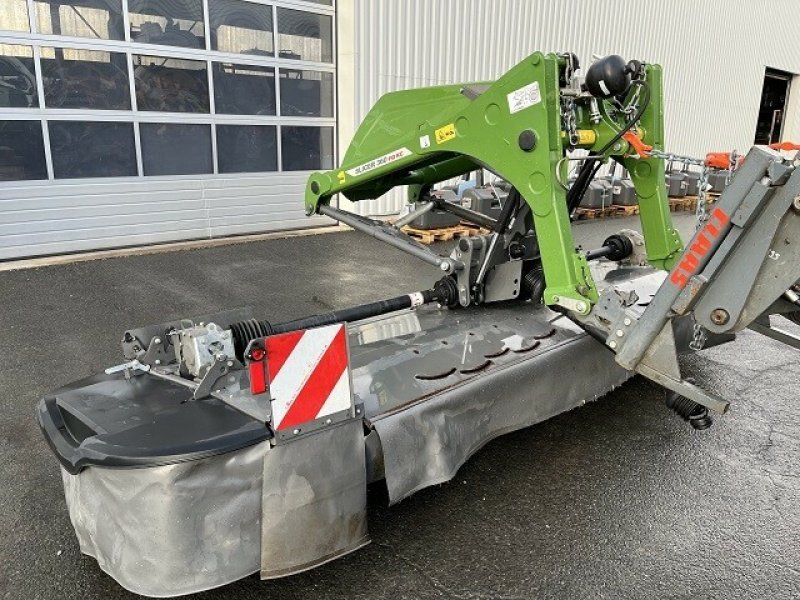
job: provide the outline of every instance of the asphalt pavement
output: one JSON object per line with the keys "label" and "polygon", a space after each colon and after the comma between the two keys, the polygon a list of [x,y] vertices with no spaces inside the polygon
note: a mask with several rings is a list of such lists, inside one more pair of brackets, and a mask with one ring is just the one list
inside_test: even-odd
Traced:
{"label": "asphalt pavement", "polygon": [[[684,365],[700,384],[732,401],[731,411],[705,432],[695,432],[664,407],[662,392],[649,381],[637,377],[599,401],[489,443],[464,466],[450,483],[427,489],[390,508],[380,483],[369,489],[369,526],[373,544],[358,552],[305,574],[264,583],[255,576],[195,597],[204,599],[453,598],[799,598],[800,590],[800,352],[747,331],[735,343],[707,350]],[[120,362],[119,337],[129,327],[248,305],[276,322],[415,290],[437,279],[437,271],[360,233],[344,232],[96,261],[0,273],[0,595],[4,598],[71,598],[112,600],[133,597],[99,569],[94,560],[81,555],[67,514],[58,464],[41,436],[34,415],[35,404],[47,391]],[[575,227],[576,238],[588,248],[599,244],[607,234],[636,221],[585,222]],[[686,233],[692,220],[683,215],[675,222]]]}

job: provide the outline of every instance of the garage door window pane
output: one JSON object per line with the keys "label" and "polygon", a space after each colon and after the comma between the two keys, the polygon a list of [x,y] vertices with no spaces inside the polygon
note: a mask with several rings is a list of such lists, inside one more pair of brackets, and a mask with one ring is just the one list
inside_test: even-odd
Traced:
{"label": "garage door window pane", "polygon": [[256,4],[239,0],[210,0],[209,9],[210,13],[211,41],[212,50],[253,55],[274,56],[274,48],[272,14],[271,6]]}
{"label": "garage door window pane", "polygon": [[41,121],[0,121],[0,181],[9,181],[47,179],[47,175]]}
{"label": "garage door window pane", "polygon": [[133,125],[128,123],[57,121],[49,121],[50,144],[53,161],[54,175],[57,179],[135,176],[137,171]]}
{"label": "garage door window pane", "polygon": [[2,0],[2,9],[0,9],[0,30],[25,31],[29,31],[28,11],[26,0]]}
{"label": "garage door window pane", "polygon": [[134,55],[134,74],[136,82],[136,94],[138,111],[155,111],[209,113],[209,95],[206,62],[179,59]]}
{"label": "garage door window pane", "polygon": [[284,171],[332,169],[334,156],[333,147],[333,127],[283,126],[281,135],[282,147],[282,165]]}
{"label": "garage door window pane", "polygon": [[27,108],[39,106],[36,82],[35,65],[32,48],[27,46],[0,44],[0,108]]}
{"label": "garage door window pane", "polygon": [[126,54],[78,49],[42,48],[41,64],[46,108],[130,110],[131,104]]}
{"label": "garage door window pane", "polygon": [[202,0],[129,0],[131,39],[135,42],[194,48],[205,48],[205,30]]}
{"label": "garage door window pane", "polygon": [[92,38],[98,39],[124,40],[124,20],[121,0],[36,0],[35,6],[39,33]]}
{"label": "garage door window pane", "polygon": [[215,106],[217,114],[264,115],[274,115],[276,101],[274,68],[224,63],[214,63]]}
{"label": "garage door window pane", "polygon": [[281,99],[281,116],[308,116],[333,117],[333,73],[289,69],[280,69]]}
{"label": "garage door window pane", "polygon": [[227,126],[217,125],[217,141],[220,173],[237,173],[277,171],[277,143],[275,126]]}
{"label": "garage door window pane", "polygon": [[170,175],[207,174],[213,172],[212,162],[210,125],[176,124],[152,124],[140,124],[140,134],[142,147],[144,174],[149,176]]}
{"label": "garage door window pane", "polygon": [[278,8],[278,29],[279,35],[278,42],[279,56],[283,58],[322,62],[332,62],[332,17],[289,9]]}

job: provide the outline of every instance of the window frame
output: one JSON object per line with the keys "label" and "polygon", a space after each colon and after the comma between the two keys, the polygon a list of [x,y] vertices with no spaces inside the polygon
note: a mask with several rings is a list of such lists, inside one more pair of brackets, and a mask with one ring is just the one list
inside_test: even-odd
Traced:
{"label": "window frame", "polygon": [[[338,127],[337,24],[336,1],[330,6],[303,0],[245,0],[252,3],[271,6],[273,22],[273,34],[277,52],[278,28],[277,11],[279,7],[332,16],[332,47],[333,61],[329,63],[287,59],[276,56],[247,55],[211,50],[211,33],[209,19],[209,3],[214,0],[202,0],[206,47],[201,49],[132,42],[130,38],[130,14],[128,10],[128,0],[122,0],[124,13],[125,40],[103,40],[81,37],[41,34],[36,31],[38,19],[33,0],[28,0],[28,13],[30,32],[0,30],[0,43],[33,47],[39,102],[39,107],[29,108],[0,109],[0,119],[41,121],[49,181],[84,181],[74,180],[54,179],[52,157],[47,122],[55,120],[104,121],[133,122],[137,160],[137,176],[118,179],[147,180],[162,176],[144,176],[141,152],[140,122],[151,122],[209,124],[211,129],[213,175],[163,176],[172,179],[187,177],[192,179],[241,176],[246,174],[219,174],[219,161],[216,130],[217,125],[272,125],[276,127],[278,171],[265,171],[263,175],[298,174],[303,171],[282,171],[282,126],[301,126],[332,127],[334,139],[334,162],[338,161]],[[43,107],[44,87],[42,79],[41,47],[59,47],[122,53],[126,55],[131,102],[131,110],[71,109]],[[140,111],[137,105],[133,61],[134,54],[205,62],[208,77],[209,113],[181,113]],[[238,115],[216,114],[213,68],[215,62],[275,68],[275,115]],[[332,73],[333,79],[333,113],[331,117],[281,116],[280,79],[280,68]],[[20,181],[3,183],[25,184],[41,184],[42,180]],[[106,180],[92,177],[91,182]]]}

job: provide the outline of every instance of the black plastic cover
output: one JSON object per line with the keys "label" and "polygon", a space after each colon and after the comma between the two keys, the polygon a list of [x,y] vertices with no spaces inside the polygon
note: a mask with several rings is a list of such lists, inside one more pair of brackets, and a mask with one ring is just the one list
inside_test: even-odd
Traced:
{"label": "black plastic cover", "polygon": [[75,382],[40,401],[37,408],[39,424],[49,445],[67,471],[74,474],[89,466],[120,467],[147,467],[196,460],[237,450],[271,438],[272,434],[268,426],[213,398],[194,401],[189,388],[145,373],[128,379],[121,374],[95,376]]}

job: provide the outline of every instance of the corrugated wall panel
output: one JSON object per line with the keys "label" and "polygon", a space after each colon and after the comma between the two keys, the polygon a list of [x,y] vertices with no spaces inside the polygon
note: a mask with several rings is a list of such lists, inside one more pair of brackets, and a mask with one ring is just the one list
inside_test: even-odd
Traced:
{"label": "corrugated wall panel", "polygon": [[[800,74],[800,12],[796,0],[747,0],[736,2],[717,0],[663,0],[659,1],[623,0],[354,0],[355,76],[354,119],[357,124],[381,95],[394,90],[496,77],[533,51],[574,51],[586,65],[593,54],[619,53],[628,58],[638,58],[664,65],[667,139],[668,150],[700,156],[710,150],[748,149],[753,141],[765,66]],[[397,190],[377,200],[358,204],[359,211],[370,214],[396,213],[404,204],[404,195]],[[787,127],[800,130],[800,115],[787,115]]]}
{"label": "corrugated wall panel", "polygon": [[312,227],[332,223],[325,217],[307,218],[301,200],[307,177],[306,173],[274,173],[265,175],[125,179],[72,182],[55,182],[7,184],[0,186],[0,260],[28,256],[134,245]]}

